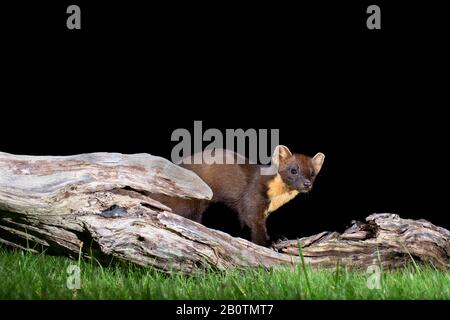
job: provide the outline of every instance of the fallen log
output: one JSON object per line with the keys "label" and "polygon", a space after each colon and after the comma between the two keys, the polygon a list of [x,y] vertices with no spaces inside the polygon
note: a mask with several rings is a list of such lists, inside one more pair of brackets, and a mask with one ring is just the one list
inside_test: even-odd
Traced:
{"label": "fallen log", "polygon": [[[223,232],[211,229],[172,213],[170,209],[152,198],[152,194],[160,193],[176,197],[207,199],[212,197],[211,189],[194,173],[173,164],[168,160],[146,154],[125,155],[114,153],[97,153],[63,157],[51,157],[23,156],[0,153],[0,243],[32,252],[44,252],[78,258],[79,254],[87,258],[95,258],[101,262],[113,259],[168,271],[191,272],[204,267],[210,267],[222,270],[232,267],[260,267],[295,266],[300,262],[297,240],[280,241],[269,248],[262,247],[240,238],[234,238]],[[401,218],[392,214],[376,214],[368,217],[365,223],[354,222],[352,226],[342,234],[327,232],[300,239],[305,261],[315,267],[333,267],[337,264],[360,268],[375,264],[387,267],[398,267],[414,259],[420,262],[429,262],[440,268],[447,268],[450,254],[450,232],[423,220],[415,221]]]}
{"label": "fallen log", "polygon": [[[314,264],[323,267],[333,267],[338,264],[358,268],[366,268],[371,265],[380,265],[386,268],[395,268],[404,266],[408,262],[427,262],[441,269],[449,268],[450,248],[450,232],[423,219],[419,220],[403,219],[396,214],[382,213],[368,216],[365,223],[357,221],[352,221],[352,225],[341,234],[334,232],[323,232],[313,236],[300,239],[303,255]],[[273,245],[274,249],[280,252],[292,255],[298,255],[298,241],[288,240],[279,242]]]}

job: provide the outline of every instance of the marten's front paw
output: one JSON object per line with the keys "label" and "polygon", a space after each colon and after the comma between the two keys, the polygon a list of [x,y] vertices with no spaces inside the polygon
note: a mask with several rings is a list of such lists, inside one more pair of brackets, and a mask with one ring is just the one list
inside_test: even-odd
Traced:
{"label": "marten's front paw", "polygon": [[258,245],[268,247],[270,244],[269,238],[267,237],[261,237],[259,238],[254,238],[253,237],[252,242]]}

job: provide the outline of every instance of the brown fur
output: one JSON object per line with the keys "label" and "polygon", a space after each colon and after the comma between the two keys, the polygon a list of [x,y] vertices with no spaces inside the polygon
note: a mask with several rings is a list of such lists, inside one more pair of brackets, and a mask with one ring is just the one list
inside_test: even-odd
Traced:
{"label": "brown fur", "polygon": [[[241,227],[248,226],[251,233],[251,240],[255,243],[262,245],[267,244],[268,238],[265,221],[268,215],[292,199],[301,192],[307,192],[311,189],[304,186],[306,180],[312,184],[323,162],[324,156],[320,156],[319,162],[314,158],[299,154],[292,155],[287,147],[279,146],[279,158],[273,160],[279,164],[278,173],[274,175],[260,175],[260,165],[247,164],[181,164],[181,166],[193,171],[209,185],[213,192],[212,202],[220,202],[237,212]],[[204,200],[193,200],[172,198],[162,195],[154,195],[155,199],[172,208],[173,212],[185,217],[201,223],[203,214],[211,202]],[[226,150],[225,158],[230,157],[235,159],[239,156]],[[294,176],[290,170],[298,168],[298,174]]]}

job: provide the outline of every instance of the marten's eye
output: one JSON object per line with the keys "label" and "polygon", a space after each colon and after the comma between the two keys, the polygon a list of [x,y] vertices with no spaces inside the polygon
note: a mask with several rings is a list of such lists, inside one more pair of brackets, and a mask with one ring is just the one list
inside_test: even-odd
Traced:
{"label": "marten's eye", "polygon": [[298,170],[295,168],[293,168],[290,170],[291,174],[295,174],[294,175],[298,174]]}
{"label": "marten's eye", "polygon": [[311,172],[310,176],[313,177],[315,176],[315,173],[312,169]]}

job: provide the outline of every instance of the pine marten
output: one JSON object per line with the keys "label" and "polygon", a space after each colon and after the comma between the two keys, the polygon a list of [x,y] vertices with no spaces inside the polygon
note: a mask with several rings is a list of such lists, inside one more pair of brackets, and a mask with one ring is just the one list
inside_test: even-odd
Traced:
{"label": "pine marten", "polygon": [[[219,202],[236,211],[242,228],[246,226],[250,229],[251,241],[260,245],[267,245],[269,240],[266,228],[266,220],[268,215],[292,199],[300,193],[306,193],[311,190],[315,179],[323,164],[325,157],[324,153],[317,153],[313,158],[302,154],[292,154],[286,146],[280,145],[276,147],[272,161],[278,168],[278,173],[270,175],[261,175],[261,165],[249,164],[247,160],[244,164],[237,164],[237,158],[242,156],[227,150],[222,150],[225,159],[231,157],[233,161],[221,162],[225,164],[184,164],[182,160],[180,166],[193,171],[205,182],[209,185],[213,192],[213,197],[211,201],[204,200],[173,198],[163,195],[154,195],[155,199],[172,208],[174,213],[201,223],[203,214],[211,202]],[[208,155],[204,153],[204,161]],[[231,162],[235,164],[226,164]]]}

